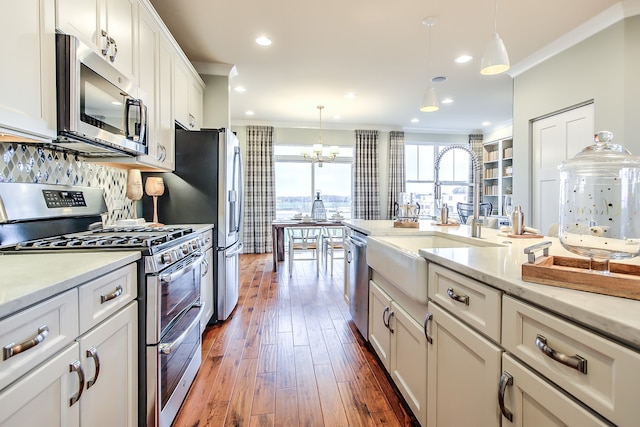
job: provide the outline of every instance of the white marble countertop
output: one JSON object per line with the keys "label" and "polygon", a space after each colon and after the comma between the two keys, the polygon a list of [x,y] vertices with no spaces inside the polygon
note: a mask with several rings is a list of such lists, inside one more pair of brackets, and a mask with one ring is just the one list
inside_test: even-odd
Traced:
{"label": "white marble countertop", "polygon": [[[546,237],[540,238],[509,238],[493,229],[482,229],[481,239],[505,245],[498,247],[443,248],[420,249],[419,254],[427,259],[497,288],[507,293],[544,308],[636,349],[640,349],[640,301],[603,295],[522,281],[521,276],[521,266],[528,260],[523,251],[525,247],[545,241],[551,241],[550,255],[579,257],[563,249],[557,238]],[[435,232],[470,237],[471,233],[470,227],[465,225],[454,227],[450,226],[442,227],[432,225],[433,221],[421,221],[419,229],[393,228],[393,221],[387,220],[374,221],[356,220],[344,220],[343,224],[371,236],[419,234],[427,234]],[[640,265],[640,259],[633,259],[626,262]]]}
{"label": "white marble countertop", "polygon": [[97,251],[89,252],[40,253],[36,254],[14,253],[0,254],[0,319],[50,297],[80,285],[88,281],[136,261],[141,257],[140,251]]}

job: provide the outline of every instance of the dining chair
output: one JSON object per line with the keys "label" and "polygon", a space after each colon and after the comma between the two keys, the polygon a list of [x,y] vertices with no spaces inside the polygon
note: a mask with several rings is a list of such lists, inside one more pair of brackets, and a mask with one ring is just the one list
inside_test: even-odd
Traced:
{"label": "dining chair", "polygon": [[331,275],[333,275],[334,259],[344,259],[346,231],[344,226],[325,226],[323,229],[323,239],[322,241],[325,266],[325,269],[330,257],[331,261]]}
{"label": "dining chair", "polygon": [[[319,274],[320,264],[322,227],[287,227],[288,247],[288,264],[290,278],[292,275],[293,261],[312,260],[316,260],[317,274]],[[296,256],[297,253],[301,256]]]}
{"label": "dining chair", "polygon": [[[473,203],[468,203],[458,202],[456,206],[457,211],[459,218],[459,222],[466,225],[468,217],[473,216]],[[479,216],[490,216],[492,212],[492,202],[484,202],[479,204]]]}

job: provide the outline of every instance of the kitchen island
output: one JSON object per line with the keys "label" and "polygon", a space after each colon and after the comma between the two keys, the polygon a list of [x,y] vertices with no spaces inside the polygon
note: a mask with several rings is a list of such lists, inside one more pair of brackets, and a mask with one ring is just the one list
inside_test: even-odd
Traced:
{"label": "kitchen island", "polygon": [[[564,249],[556,237],[516,238],[492,229],[482,229],[481,238],[472,238],[469,226],[436,226],[430,221],[421,221],[418,229],[393,228],[393,221],[347,220],[343,224],[368,236],[367,261],[370,267],[369,300],[369,341],[422,425],[481,425],[485,426],[528,425],[634,425],[640,415],[640,409],[625,397],[640,392],[640,301],[522,281],[522,265],[528,261],[523,248],[550,241],[549,256],[577,257]],[[639,264],[640,260],[632,259],[626,263]]]}

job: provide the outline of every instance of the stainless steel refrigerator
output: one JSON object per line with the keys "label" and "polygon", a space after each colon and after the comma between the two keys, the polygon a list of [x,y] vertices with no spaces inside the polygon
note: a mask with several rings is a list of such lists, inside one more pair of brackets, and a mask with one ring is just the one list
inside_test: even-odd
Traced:
{"label": "stainless steel refrigerator", "polygon": [[[176,163],[174,173],[147,173],[146,176],[163,176],[166,191],[158,199],[158,212],[159,222],[169,225],[176,224],[188,224],[211,223],[215,224],[214,237],[214,281],[211,285],[214,289],[214,313],[209,323],[226,320],[237,304],[239,291],[239,261],[238,257],[242,250],[243,190],[243,178],[242,159],[238,137],[227,129],[205,129],[198,131],[176,129],[175,138]],[[143,212],[146,219],[151,217],[153,208],[149,197],[144,197]]]}

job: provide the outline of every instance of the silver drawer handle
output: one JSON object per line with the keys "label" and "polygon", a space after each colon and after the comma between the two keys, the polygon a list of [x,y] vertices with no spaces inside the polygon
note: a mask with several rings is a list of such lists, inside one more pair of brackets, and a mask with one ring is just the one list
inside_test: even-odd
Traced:
{"label": "silver drawer handle", "polygon": [[118,285],[115,291],[109,294],[103,295],[100,296],[101,301],[101,305],[102,304],[118,297],[123,294],[123,290],[122,286]]}
{"label": "silver drawer handle", "polygon": [[513,378],[507,371],[503,371],[503,373],[500,378],[499,384],[498,397],[498,401],[501,413],[508,421],[513,422],[513,415],[510,410],[505,407],[504,401],[504,397],[507,386],[513,385]]}
{"label": "silver drawer handle", "polygon": [[94,377],[87,382],[87,384],[86,388],[88,389],[93,386],[96,382],[99,376],[100,370],[100,362],[97,351],[96,347],[92,347],[86,350],[86,356],[89,358],[93,358],[94,360],[95,366],[95,370]]}
{"label": "silver drawer handle", "polygon": [[34,347],[43,342],[48,335],[49,331],[48,326],[44,325],[39,328],[35,337],[20,344],[11,343],[7,345],[3,348],[3,360],[6,360],[18,354],[28,350]]}
{"label": "silver drawer handle", "polygon": [[467,295],[459,295],[454,292],[453,288],[449,287],[447,290],[447,295],[453,300],[458,302],[463,303],[468,306],[469,304],[469,296]]}
{"label": "silver drawer handle", "polygon": [[432,320],[433,314],[430,312],[428,312],[425,317],[425,319],[423,325],[424,332],[425,336],[426,339],[429,344],[432,344],[433,340],[432,337],[429,336],[427,330],[427,326],[430,320]]}
{"label": "silver drawer handle", "polygon": [[584,374],[587,374],[587,360],[578,355],[571,356],[558,352],[547,345],[547,341],[545,337],[538,334],[535,343],[538,348],[547,356],[554,360],[574,369],[575,369]]}
{"label": "silver drawer handle", "polygon": [[382,317],[383,319],[383,323],[385,327],[389,328],[389,324],[386,316],[390,309],[390,307],[388,306],[386,306],[383,311]]}
{"label": "silver drawer handle", "polygon": [[73,406],[80,398],[82,394],[84,389],[85,381],[84,373],[82,369],[80,361],[76,360],[69,365],[69,372],[76,372],[78,376],[79,384],[78,392],[71,396],[69,400],[69,406]]}

